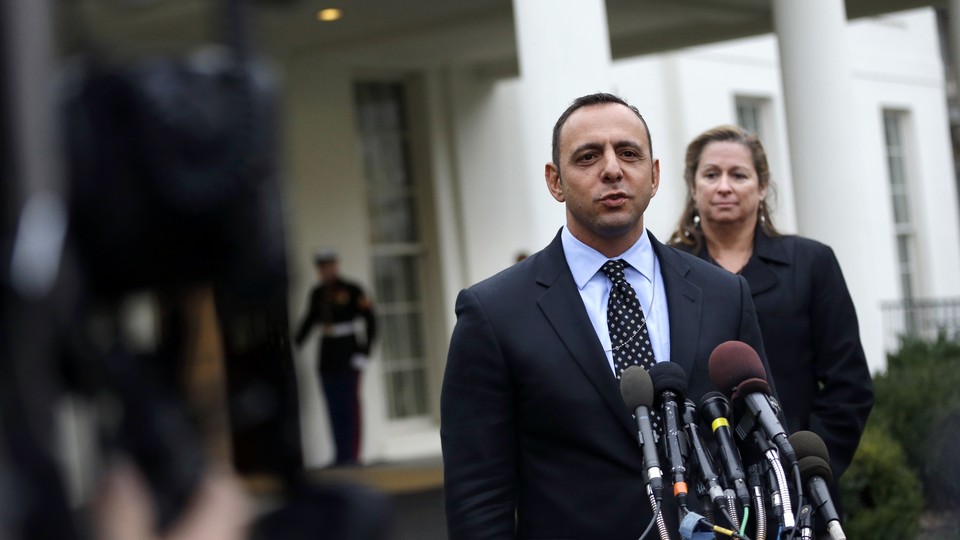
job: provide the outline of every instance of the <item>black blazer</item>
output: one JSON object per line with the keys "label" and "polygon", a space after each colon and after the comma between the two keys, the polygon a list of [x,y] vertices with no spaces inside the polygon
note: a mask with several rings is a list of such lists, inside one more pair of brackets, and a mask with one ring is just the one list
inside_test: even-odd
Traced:
{"label": "black blazer", "polygon": [[[653,514],[645,490],[642,458],[633,421],[585,309],[565,259],[559,234],[548,247],[489,279],[460,292],[456,306],[458,320],[452,336],[441,396],[441,435],[445,473],[446,512],[450,539],[546,538],[637,539]],[[766,366],[765,356],[753,306],[745,280],[687,254],[663,245],[650,236],[660,264],[668,303],[671,332],[671,360],[683,367],[689,377],[688,396],[696,401],[712,388],[707,373],[709,355],[720,342],[739,339],[756,348]],[[677,512],[666,510],[664,515],[673,522]]]}
{"label": "black blazer", "polygon": [[[873,403],[872,380],[860,340],[857,316],[838,262],[831,248],[817,241],[797,236],[768,237],[758,228],[755,234],[753,255],[740,273],[748,281],[762,332],[765,348],[779,393],[779,398],[790,432],[809,430],[818,434],[827,444],[834,478],[838,478],[849,465],[856,450]],[[707,250],[703,248],[699,256],[712,262]]]}

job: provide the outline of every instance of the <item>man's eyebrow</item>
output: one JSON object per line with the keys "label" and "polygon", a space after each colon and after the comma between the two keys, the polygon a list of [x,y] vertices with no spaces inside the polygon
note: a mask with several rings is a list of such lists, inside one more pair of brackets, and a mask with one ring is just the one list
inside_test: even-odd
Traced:
{"label": "man's eyebrow", "polygon": [[626,147],[641,150],[643,149],[642,145],[638,142],[634,140],[621,140],[614,143],[614,148],[622,148]]}
{"label": "man's eyebrow", "polygon": [[586,150],[595,150],[602,149],[603,145],[597,142],[588,142],[581,145],[573,149],[570,156],[576,156],[582,152]]}
{"label": "man's eyebrow", "polygon": [[[604,145],[603,143],[595,142],[587,142],[573,149],[571,155],[575,156],[585,150],[595,150],[602,149]],[[641,144],[634,140],[628,139],[620,140],[613,143],[614,148],[634,148],[640,150],[644,149]]]}

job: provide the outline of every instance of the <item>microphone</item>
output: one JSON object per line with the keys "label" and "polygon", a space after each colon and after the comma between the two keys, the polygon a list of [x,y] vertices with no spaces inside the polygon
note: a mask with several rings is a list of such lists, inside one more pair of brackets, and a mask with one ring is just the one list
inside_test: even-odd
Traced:
{"label": "microphone", "polygon": [[631,366],[622,373],[620,383],[622,397],[629,410],[634,412],[638,428],[639,442],[642,450],[648,485],[658,503],[662,500],[663,487],[661,470],[649,410],[654,400],[654,393],[652,381],[648,373],[641,366]]}
{"label": "microphone", "polygon": [[704,442],[699,432],[698,412],[693,400],[685,399],[682,417],[690,448],[690,461],[693,467],[699,472],[699,476],[706,484],[708,493],[715,505],[721,505],[725,497],[719,481],[719,477],[715,469],[711,455],[704,447]]}
{"label": "microphone", "polygon": [[688,488],[685,477],[686,467],[685,463],[688,452],[688,443],[685,432],[681,430],[679,420],[679,404],[687,388],[687,377],[683,368],[673,362],[658,362],[649,369],[649,375],[652,380],[656,401],[661,407],[661,415],[664,422],[664,436],[661,441],[670,468],[674,489],[674,495],[682,509],[687,509]]}
{"label": "microphone", "polygon": [[727,481],[732,484],[737,497],[745,508],[750,505],[750,496],[745,483],[745,476],[740,455],[735,443],[729,424],[729,420],[732,411],[729,401],[720,393],[715,391],[705,394],[701,400],[700,409],[703,420],[710,424],[720,451],[720,460],[724,470]]}
{"label": "microphone", "polygon": [[737,427],[738,435],[744,440],[757,423],[768,439],[772,441],[787,458],[788,468],[792,468],[796,463],[796,453],[788,440],[786,432],[780,423],[774,406],[770,400],[770,389],[762,363],[756,351],[745,343],[738,341],[727,341],[716,347],[708,360],[709,376],[714,386],[730,398],[735,404],[744,404],[749,411],[749,415],[744,415]]}
{"label": "microphone", "polygon": [[827,531],[834,540],[847,540],[841,526],[839,517],[830,494],[829,485],[833,480],[832,471],[829,465],[829,453],[823,440],[815,433],[808,431],[799,431],[788,437],[796,450],[800,475],[807,488],[808,494],[813,504],[815,512],[822,516],[827,525]]}

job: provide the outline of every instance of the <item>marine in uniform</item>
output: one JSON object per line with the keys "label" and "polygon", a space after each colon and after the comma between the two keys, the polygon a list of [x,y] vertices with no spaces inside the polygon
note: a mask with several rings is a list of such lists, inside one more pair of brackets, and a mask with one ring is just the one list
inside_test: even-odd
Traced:
{"label": "marine in uniform", "polygon": [[[360,375],[368,360],[371,346],[376,335],[376,324],[372,303],[361,287],[340,277],[336,252],[322,251],[313,258],[320,282],[311,292],[308,309],[295,336],[297,347],[301,346],[315,326],[320,326],[321,337],[318,352],[318,373],[325,397],[336,450],[335,465],[357,464],[360,446],[361,416],[359,392]],[[358,332],[361,319],[364,325],[362,332]]]}

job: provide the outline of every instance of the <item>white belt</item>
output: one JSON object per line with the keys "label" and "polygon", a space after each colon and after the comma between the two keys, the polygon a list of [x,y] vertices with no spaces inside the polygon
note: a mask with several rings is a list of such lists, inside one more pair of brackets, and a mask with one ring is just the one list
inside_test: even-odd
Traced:
{"label": "white belt", "polygon": [[324,325],[323,330],[323,337],[343,337],[355,334],[355,325],[353,321]]}

